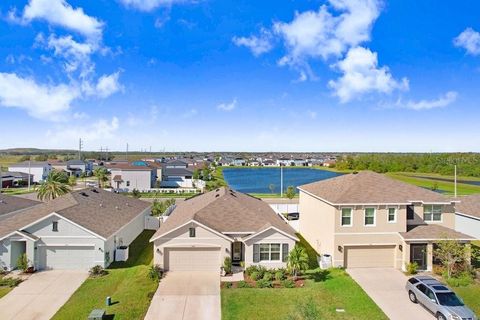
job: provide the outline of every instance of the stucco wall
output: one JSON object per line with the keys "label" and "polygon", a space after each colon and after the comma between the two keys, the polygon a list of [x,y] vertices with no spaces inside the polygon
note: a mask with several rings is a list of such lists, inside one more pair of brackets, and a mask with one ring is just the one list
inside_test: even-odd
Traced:
{"label": "stucco wall", "polygon": [[[138,170],[134,170],[130,171],[128,170],[121,170],[111,169],[111,184],[113,188],[117,188],[117,183],[112,180],[116,175],[120,175],[123,181],[119,184],[119,188],[131,191],[135,189],[142,191],[150,190],[154,181],[154,175],[152,170],[144,170],[146,171]],[[127,181],[129,181],[131,185],[127,186]]]}
{"label": "stucco wall", "polygon": [[28,166],[26,167],[9,167],[9,171],[26,173],[28,174],[30,170],[30,172],[33,176],[32,178],[33,182],[37,183],[45,179],[48,175],[50,171],[50,167],[49,166],[41,167],[31,167],[29,170]]}
{"label": "stucco wall", "polygon": [[455,230],[471,236],[477,239],[480,239],[480,218],[476,218],[478,219],[467,217],[462,215],[456,214],[455,217]]}
{"label": "stucco wall", "polygon": [[[288,244],[289,248],[289,251],[295,246],[295,241],[281,233],[278,232],[272,229],[270,229],[246,241],[245,242],[245,253],[244,257],[245,261],[245,266],[247,267],[251,265],[262,265],[269,269],[274,268],[282,268],[286,267],[286,263],[281,261],[283,252],[283,248],[282,244]],[[253,244],[262,244],[269,243],[280,244],[280,261],[261,261],[257,263],[253,263]]]}
{"label": "stucco wall", "polygon": [[300,233],[319,254],[333,254],[334,248],[335,216],[335,208],[324,202],[300,190],[299,199],[299,215]]}
{"label": "stucco wall", "polygon": [[[357,205],[355,206],[344,206],[338,207],[335,211],[335,233],[365,233],[388,232],[406,232],[406,206],[388,206],[384,205],[372,206],[363,206]],[[341,208],[352,208],[352,226],[341,226]],[[365,226],[364,221],[365,208],[375,208],[375,226]],[[396,209],[396,222],[388,222],[388,208],[392,207]]]}

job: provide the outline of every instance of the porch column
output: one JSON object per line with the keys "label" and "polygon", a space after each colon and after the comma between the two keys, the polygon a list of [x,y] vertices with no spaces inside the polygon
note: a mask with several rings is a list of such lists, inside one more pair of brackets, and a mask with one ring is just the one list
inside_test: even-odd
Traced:
{"label": "porch column", "polygon": [[26,252],[25,252],[27,257],[28,263],[29,266],[33,266],[36,270],[38,263],[38,257],[36,256],[35,243],[34,241],[30,240],[26,240]]}
{"label": "porch column", "polygon": [[433,244],[432,242],[428,242],[427,245],[427,271],[432,271],[433,269]]}
{"label": "porch column", "polygon": [[403,243],[402,260],[401,270],[405,272],[406,270],[406,266],[410,261],[410,244],[404,241]]}

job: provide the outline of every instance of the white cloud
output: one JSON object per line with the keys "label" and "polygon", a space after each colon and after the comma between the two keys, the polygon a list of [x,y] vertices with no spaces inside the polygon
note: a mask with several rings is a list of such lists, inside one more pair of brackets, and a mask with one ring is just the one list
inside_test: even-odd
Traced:
{"label": "white cloud", "polygon": [[128,7],[130,7],[143,11],[151,11],[157,8],[162,6],[164,7],[168,7],[172,5],[177,4],[189,2],[194,2],[190,0],[119,0],[122,4]]}
{"label": "white cloud", "polygon": [[54,121],[61,120],[64,113],[71,108],[71,103],[79,97],[79,93],[76,89],[64,84],[58,85],[44,85],[36,83],[33,79],[20,77],[13,73],[0,73],[0,105],[5,107],[18,108],[27,111],[29,115],[38,118]]}
{"label": "white cloud", "polygon": [[56,143],[70,143],[77,140],[80,138],[89,142],[96,141],[102,141],[106,139],[110,139],[114,137],[119,128],[119,118],[115,117],[110,120],[101,119],[95,122],[85,125],[74,126],[70,125],[66,126],[59,126],[53,130],[49,130],[46,135],[49,140]]}
{"label": "white cloud", "polygon": [[251,50],[254,56],[259,56],[264,53],[269,52],[273,48],[272,41],[272,36],[270,32],[266,29],[262,28],[260,36],[253,35],[249,37],[233,37],[232,40],[236,46],[244,46]]}
{"label": "white cloud", "polygon": [[119,71],[116,72],[109,75],[104,75],[100,77],[96,85],[96,95],[102,98],[105,98],[119,91],[123,91],[123,86],[119,83],[119,79],[120,73]]}
{"label": "white cloud", "polygon": [[404,90],[408,89],[408,80],[405,78],[400,81],[394,79],[387,66],[379,67],[377,53],[373,52],[368,49],[361,47],[356,47],[349,50],[344,60],[339,62],[334,66],[343,74],[339,79],[329,81],[329,86],[335,91],[335,95],[339,97],[340,101],[343,103],[347,102],[364,94],[373,92],[390,93],[396,89]]}
{"label": "white cloud", "polygon": [[467,52],[468,53],[472,55],[479,55],[480,53],[480,33],[476,31],[471,28],[467,28],[461,33],[453,40],[455,46],[464,48]]}
{"label": "white cloud", "polygon": [[431,100],[409,101],[405,103],[400,100],[396,102],[395,106],[397,107],[410,109],[419,111],[420,110],[428,110],[438,108],[442,108],[447,106],[455,102],[458,96],[458,93],[454,91],[449,91],[436,99]]}
{"label": "white cloud", "polygon": [[225,111],[231,111],[235,109],[237,105],[237,99],[235,98],[234,100],[229,103],[222,103],[217,106],[217,109]]}
{"label": "white cloud", "polygon": [[[64,0],[30,0],[28,4],[25,7],[21,19],[25,24],[36,19],[44,20],[53,25],[57,25],[81,34],[88,38],[96,40],[102,38],[103,22],[94,17],[85,14],[82,8],[74,8]],[[9,14],[11,20],[15,21],[15,11],[11,11]]]}

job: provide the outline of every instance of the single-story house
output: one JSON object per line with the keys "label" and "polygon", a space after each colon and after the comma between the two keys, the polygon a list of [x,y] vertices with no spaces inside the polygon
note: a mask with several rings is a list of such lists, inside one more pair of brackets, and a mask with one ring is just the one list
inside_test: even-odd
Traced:
{"label": "single-story house", "polygon": [[[6,218],[0,219],[0,268],[6,270],[16,269],[18,257],[25,253],[31,265],[37,270],[50,269],[88,269],[96,265],[106,267],[114,260],[115,250],[121,246],[128,246],[144,229],[146,216],[150,215],[150,203],[111,192],[93,188],[72,192],[45,203],[41,203],[25,208],[12,207],[11,212],[4,214]],[[13,201],[11,197],[8,201]]]}
{"label": "single-story house", "polygon": [[458,231],[471,236],[476,239],[480,239],[480,195],[477,194],[458,198],[459,201],[455,207],[456,211],[455,216],[455,229]]}
{"label": "single-story house", "polygon": [[238,266],[242,261],[246,267],[253,265],[262,265],[268,268],[285,267],[289,252],[298,240],[294,231],[285,220],[275,213],[269,205],[261,200],[225,187],[191,198],[178,204],[167,220],[160,227],[151,239],[154,244],[154,263],[169,271],[219,271],[226,257],[231,257],[233,264]]}
{"label": "single-story house", "polygon": [[2,188],[16,187],[24,185],[28,185],[29,179],[31,184],[33,184],[33,175],[31,174],[20,172],[14,172],[9,171],[5,172],[0,172],[0,179],[1,183],[0,184]]}

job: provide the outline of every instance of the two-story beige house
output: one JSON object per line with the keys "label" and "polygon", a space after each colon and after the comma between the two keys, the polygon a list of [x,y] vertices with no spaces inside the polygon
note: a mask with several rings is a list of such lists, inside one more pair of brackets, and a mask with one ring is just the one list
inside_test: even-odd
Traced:
{"label": "two-story beige house", "polygon": [[416,262],[422,270],[432,270],[435,241],[446,238],[456,239],[468,243],[472,238],[455,230],[455,202],[438,193],[398,181],[370,171],[363,171],[305,185],[299,187],[300,195],[299,203],[300,221],[300,232],[318,253],[331,255],[333,265],[349,268],[364,267],[388,267],[404,269],[407,263]]}

